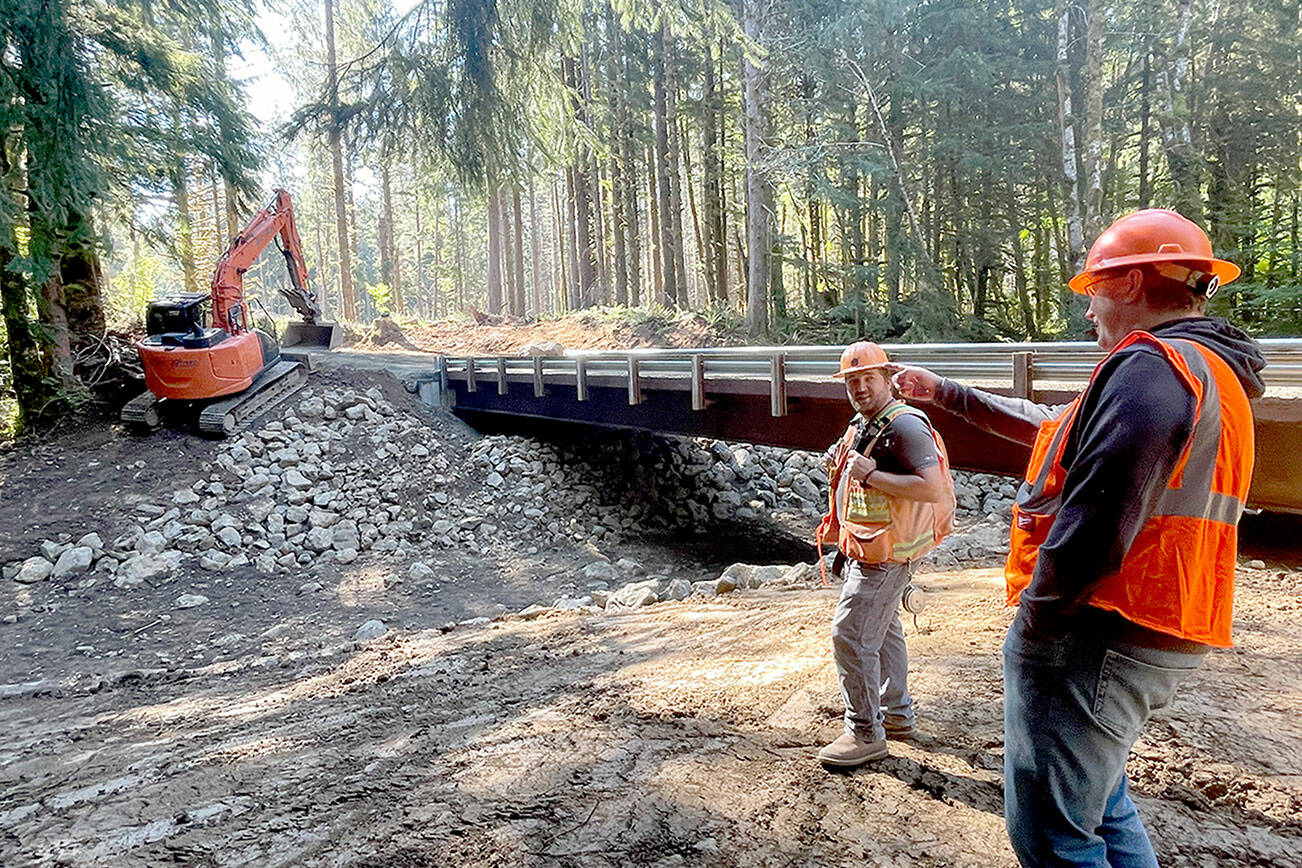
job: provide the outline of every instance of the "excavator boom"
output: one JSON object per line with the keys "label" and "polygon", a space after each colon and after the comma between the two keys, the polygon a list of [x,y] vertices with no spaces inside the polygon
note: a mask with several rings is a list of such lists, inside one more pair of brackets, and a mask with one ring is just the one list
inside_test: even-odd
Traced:
{"label": "excavator boom", "polygon": [[322,323],[323,312],[317,296],[308,287],[308,273],[289,195],[284,189],[277,189],[273,201],[253,218],[240,234],[234,238],[218,262],[211,288],[213,325],[235,335],[248,330],[248,312],[243,297],[243,274],[274,240],[285,257],[292,288],[279,290],[304,321],[288,325],[283,342],[285,346],[318,346],[329,349],[339,344],[338,330],[333,323]]}

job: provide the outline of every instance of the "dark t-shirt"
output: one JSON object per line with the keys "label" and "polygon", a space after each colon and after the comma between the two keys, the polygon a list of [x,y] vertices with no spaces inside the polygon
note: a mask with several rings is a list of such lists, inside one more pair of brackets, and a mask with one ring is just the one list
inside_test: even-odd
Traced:
{"label": "dark t-shirt", "polygon": [[927,467],[939,463],[936,446],[926,422],[913,413],[903,413],[888,423],[883,433],[872,448],[870,456],[883,473],[918,475]]}

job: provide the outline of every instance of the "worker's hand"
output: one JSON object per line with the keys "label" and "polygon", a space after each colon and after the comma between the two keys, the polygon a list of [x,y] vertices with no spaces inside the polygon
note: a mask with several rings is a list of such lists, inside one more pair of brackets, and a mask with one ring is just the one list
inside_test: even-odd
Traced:
{"label": "worker's hand", "polygon": [[876,461],[855,451],[851,451],[846,461],[846,471],[851,479],[857,482],[861,482],[877,468]]}
{"label": "worker's hand", "polygon": [[914,366],[892,365],[891,368],[893,372],[892,385],[900,398],[925,402],[934,401],[937,389],[943,378],[924,368]]}

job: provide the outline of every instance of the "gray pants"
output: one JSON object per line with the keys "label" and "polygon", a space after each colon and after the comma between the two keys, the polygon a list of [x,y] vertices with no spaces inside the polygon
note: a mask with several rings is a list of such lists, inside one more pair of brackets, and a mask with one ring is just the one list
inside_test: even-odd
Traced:
{"label": "gray pants", "polygon": [[832,624],[833,654],[845,707],[846,729],[865,741],[882,741],[885,737],[883,718],[898,727],[913,725],[913,700],[907,689],[907,649],[898,611],[903,590],[909,581],[910,565],[897,563],[863,564],[851,560],[846,562],[844,583]]}

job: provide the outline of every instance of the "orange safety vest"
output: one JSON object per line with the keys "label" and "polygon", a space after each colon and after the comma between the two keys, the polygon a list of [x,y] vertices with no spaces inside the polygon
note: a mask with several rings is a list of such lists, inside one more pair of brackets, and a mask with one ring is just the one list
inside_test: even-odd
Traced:
{"label": "orange safety vest", "polygon": [[[861,429],[852,424],[839,443],[829,466],[829,508],[817,531],[816,542],[821,556],[823,540],[835,536],[839,548],[846,556],[862,563],[907,562],[926,554],[954,529],[955,495],[946,449],[940,436],[931,425],[925,413],[900,401],[894,401],[868,421],[867,430],[874,433],[871,441],[860,454],[868,455],[890,421],[905,413],[916,415],[925,421],[935,443],[945,485],[945,497],[939,504],[896,497],[851,479],[844,472],[847,460]],[[825,573],[825,566],[820,558],[820,569]]]}
{"label": "orange safety vest", "polygon": [[[1253,418],[1248,398],[1237,376],[1215,352],[1187,339],[1160,339],[1146,332],[1134,331],[1113,352],[1142,342],[1159,350],[1195,398],[1194,428],[1168,483],[1116,572],[1095,588],[1087,604],[1117,613],[1134,623],[1189,640],[1215,646],[1230,647],[1238,521],[1246,502],[1254,461]],[[1046,540],[1058,510],[1066,471],[1062,464],[1063,452],[1080,405],[1103,365],[1099,363],[1086,389],[1058,418],[1042,422],[1013,512],[1010,550],[1005,569],[1008,605],[1016,605],[1022,591],[1031,583],[1040,546]]]}

